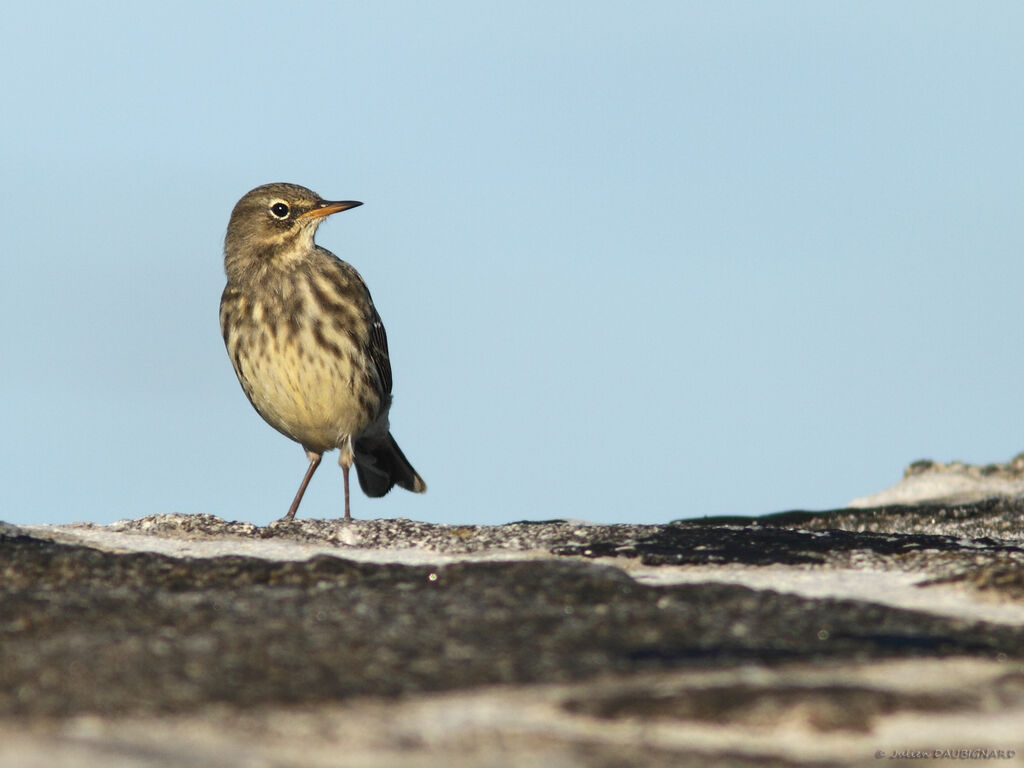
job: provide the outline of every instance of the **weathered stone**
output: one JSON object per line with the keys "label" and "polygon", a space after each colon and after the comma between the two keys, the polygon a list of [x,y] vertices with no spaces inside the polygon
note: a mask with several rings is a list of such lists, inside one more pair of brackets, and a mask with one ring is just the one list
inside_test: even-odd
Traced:
{"label": "weathered stone", "polygon": [[[948,507],[894,508],[683,521],[663,526],[599,526],[563,521],[487,526],[443,526],[397,520],[355,522],[304,520],[261,528],[208,516],[151,516],[110,526],[14,527],[0,524],[0,765],[434,765],[843,765],[874,761],[874,751],[967,744],[939,723],[982,723],[965,733],[993,748],[1024,750],[1017,724],[1024,718],[1024,507],[1006,500]],[[889,577],[939,599],[912,610],[884,591],[844,595],[842,584]],[[175,748],[184,731],[201,740],[185,760]],[[996,598],[987,621],[961,608]],[[826,578],[835,578],[838,591],[811,594]],[[892,730],[896,722],[914,723],[915,732]]]}

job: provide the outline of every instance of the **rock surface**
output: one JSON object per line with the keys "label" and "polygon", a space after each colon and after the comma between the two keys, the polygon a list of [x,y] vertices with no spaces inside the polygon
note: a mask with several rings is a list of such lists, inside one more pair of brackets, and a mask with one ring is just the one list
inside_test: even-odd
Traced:
{"label": "rock surface", "polygon": [[878,755],[925,753],[932,759],[967,749],[1001,764],[1024,759],[1024,501],[1003,498],[971,503],[785,513],[758,518],[705,519],[661,525],[594,525],[557,521],[488,526],[443,526],[396,519],[353,522],[302,520],[262,528],[203,515],[155,515],[111,525],[0,527],[0,766],[497,766],[878,765]]}
{"label": "rock surface", "polygon": [[961,504],[980,501],[990,498],[1017,498],[1024,495],[1024,452],[1005,463],[995,463],[984,465],[973,465],[958,461],[945,464],[927,459],[915,461],[905,469],[903,478],[896,484],[880,492],[851,501],[848,506],[855,508],[862,508],[901,504],[918,504],[926,502],[934,504]]}

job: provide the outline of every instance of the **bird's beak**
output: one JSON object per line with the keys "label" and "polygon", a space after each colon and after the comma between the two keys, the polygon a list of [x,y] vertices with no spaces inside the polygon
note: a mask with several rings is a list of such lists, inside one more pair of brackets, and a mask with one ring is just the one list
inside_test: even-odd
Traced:
{"label": "bird's beak", "polygon": [[357,201],[321,201],[317,207],[298,216],[299,219],[312,219],[325,217],[334,213],[350,209],[362,205],[362,203]]}

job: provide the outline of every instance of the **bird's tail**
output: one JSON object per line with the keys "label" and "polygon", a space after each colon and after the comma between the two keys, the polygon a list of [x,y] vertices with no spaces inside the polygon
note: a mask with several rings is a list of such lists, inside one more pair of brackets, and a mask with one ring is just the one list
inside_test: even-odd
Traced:
{"label": "bird's tail", "polygon": [[416,493],[426,492],[426,484],[403,454],[390,432],[381,437],[364,438],[355,443],[355,464],[360,485],[365,494],[370,497],[382,497],[395,485]]}

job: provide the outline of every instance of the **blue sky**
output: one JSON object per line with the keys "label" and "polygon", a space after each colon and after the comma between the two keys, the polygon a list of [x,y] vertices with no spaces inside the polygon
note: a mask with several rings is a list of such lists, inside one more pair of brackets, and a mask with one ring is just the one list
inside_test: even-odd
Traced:
{"label": "blue sky", "polygon": [[[886,486],[915,458],[996,462],[1024,450],[1022,327],[1024,159],[1024,7],[1018,3],[886,2],[441,3],[319,3],[23,4],[6,9],[0,44],[6,86],[0,91],[0,201],[5,218],[0,337],[4,395],[0,519],[21,523],[113,520],[160,512],[206,513],[263,524],[284,514],[306,465],[302,450],[264,424],[243,397],[223,348],[217,323],[224,229],[235,200],[257,184],[283,180],[366,205],[324,223],[317,241],[361,270],[388,328],[395,379],[392,432],[431,488],[424,497],[397,490],[382,500],[353,496],[353,515],[469,524],[566,517],[606,522],[660,522],[682,517],[833,507]],[[342,514],[341,475],[333,453],[316,474],[299,515],[331,518]]]}

